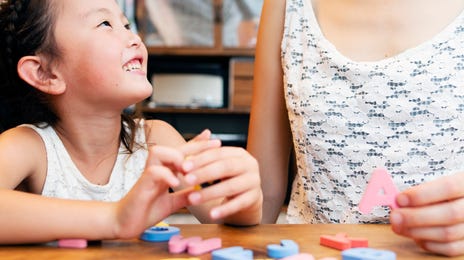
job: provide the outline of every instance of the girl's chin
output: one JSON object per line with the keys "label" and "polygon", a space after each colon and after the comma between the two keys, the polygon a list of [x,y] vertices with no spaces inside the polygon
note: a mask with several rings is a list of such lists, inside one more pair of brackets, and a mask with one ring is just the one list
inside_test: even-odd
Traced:
{"label": "girl's chin", "polygon": [[135,102],[133,103],[137,103],[142,101],[150,97],[152,97],[151,96],[153,92],[153,90],[150,84],[150,88],[143,91],[141,89],[138,93],[134,94],[133,99]]}

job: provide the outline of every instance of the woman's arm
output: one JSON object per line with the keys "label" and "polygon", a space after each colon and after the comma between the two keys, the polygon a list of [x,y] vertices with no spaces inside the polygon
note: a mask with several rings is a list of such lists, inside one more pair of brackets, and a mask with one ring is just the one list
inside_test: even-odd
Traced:
{"label": "woman's arm", "polygon": [[285,6],[285,0],[265,0],[263,8],[258,35],[254,73],[253,94],[247,149],[259,162],[264,199],[263,223],[275,223],[284,201],[286,193],[289,158],[291,146],[291,137],[284,97],[283,80],[283,73],[281,65],[281,41],[283,33],[283,29]]}

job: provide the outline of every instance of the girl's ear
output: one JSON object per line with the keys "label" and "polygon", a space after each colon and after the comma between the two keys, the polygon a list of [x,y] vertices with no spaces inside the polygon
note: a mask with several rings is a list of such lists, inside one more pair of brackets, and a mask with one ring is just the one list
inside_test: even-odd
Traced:
{"label": "girl's ear", "polygon": [[60,77],[51,71],[48,71],[42,58],[38,56],[25,56],[20,59],[17,66],[18,73],[21,79],[42,92],[52,95],[58,95],[63,94],[66,88],[66,84],[60,79]]}

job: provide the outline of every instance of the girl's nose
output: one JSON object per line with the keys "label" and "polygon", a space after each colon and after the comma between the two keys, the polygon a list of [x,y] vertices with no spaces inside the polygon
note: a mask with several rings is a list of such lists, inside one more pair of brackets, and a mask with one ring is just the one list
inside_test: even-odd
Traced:
{"label": "girl's nose", "polygon": [[140,36],[137,34],[131,31],[128,31],[129,35],[128,44],[129,47],[136,46],[140,46],[142,44],[142,40]]}

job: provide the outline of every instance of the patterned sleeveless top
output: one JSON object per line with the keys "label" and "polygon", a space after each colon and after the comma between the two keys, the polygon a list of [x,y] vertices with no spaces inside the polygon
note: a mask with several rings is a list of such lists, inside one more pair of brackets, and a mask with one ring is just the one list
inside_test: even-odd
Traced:
{"label": "patterned sleeveless top", "polygon": [[373,62],[355,62],[342,55],[323,35],[318,25],[310,0],[287,0],[284,34],[281,46],[281,51],[284,74],[284,90],[294,142],[298,170],[292,188],[292,194],[288,208],[288,223],[388,223],[389,209],[385,207],[378,207],[365,216],[359,213],[358,205],[374,168],[386,168],[400,191],[423,182],[464,170],[464,12],[432,39],[391,58]]}
{"label": "patterned sleeveless top", "polygon": [[[22,125],[31,128],[40,135],[46,147],[47,159],[47,174],[42,193],[43,196],[67,199],[107,201],[117,201],[124,197],[140,177],[145,167],[145,163],[148,155],[148,150],[142,148],[137,150],[132,154],[128,154],[122,143],[109,181],[106,185],[97,185],[90,182],[85,178],[74,163],[59,137],[53,128],[49,126],[45,128],[39,128],[32,125]],[[135,141],[140,144],[145,144],[145,134],[142,120],[138,125]]]}

